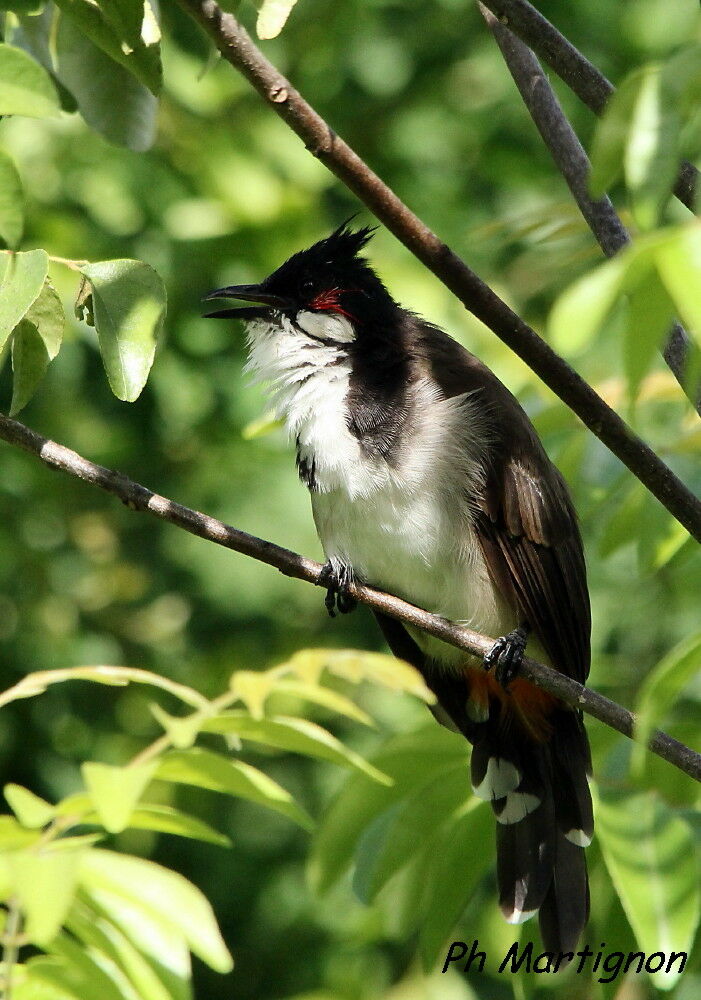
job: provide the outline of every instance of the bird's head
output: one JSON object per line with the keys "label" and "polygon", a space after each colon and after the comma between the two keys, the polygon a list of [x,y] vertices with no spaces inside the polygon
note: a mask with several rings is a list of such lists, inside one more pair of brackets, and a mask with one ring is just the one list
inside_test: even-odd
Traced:
{"label": "bird's head", "polygon": [[236,299],[252,304],[219,310],[206,314],[213,318],[237,318],[250,323],[261,322],[270,328],[291,322],[301,334],[323,342],[347,343],[359,337],[363,331],[377,328],[390,320],[397,306],[380,280],[361,253],[375,231],[368,227],[352,231],[346,222],[330,235],[305,250],[296,253],[260,283],[219,288],[206,296],[206,301],[222,298]]}

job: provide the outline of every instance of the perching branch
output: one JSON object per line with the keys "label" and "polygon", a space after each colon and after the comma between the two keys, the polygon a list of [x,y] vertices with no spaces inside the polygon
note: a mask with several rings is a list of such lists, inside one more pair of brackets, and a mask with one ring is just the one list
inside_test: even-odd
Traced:
{"label": "perching branch", "polygon": [[[539,132],[564,178],[583,216],[605,255],[611,258],[630,242],[630,238],[608,196],[593,200],[588,190],[589,160],[536,57],[529,47],[507,28],[487,9],[487,5],[478,0],[478,6],[497,43],[512,77]],[[683,327],[675,322],[670,331],[662,356],[701,415],[701,396],[696,376],[699,370],[698,353]]]}
{"label": "perching branch", "polygon": [[[482,0],[483,4],[506,26],[546,62],[582,101],[587,106],[597,115],[602,115],[608,100],[615,89],[602,73],[581,53],[534,7],[526,0]],[[675,196],[694,213],[696,194],[699,183],[699,171],[691,163],[684,161],[681,165],[674,189]]]}
{"label": "perching branch", "polygon": [[[22,424],[0,414],[0,438],[36,456],[51,468],[61,470],[115,496],[132,510],[144,511],[200,537],[273,566],[286,575],[320,586],[321,564],[289,550],[241,531],[210,516],[188,508],[155,493],[124,475],[89,461],[70,449],[46,438]],[[481,657],[492,648],[494,640],[418,608],[398,598],[366,586],[354,584],[349,588],[352,596],[369,607],[405,623],[419,628],[450,645]],[[634,738],[635,716],[625,708],[545,665],[526,657],[521,672],[524,677],[574,708],[586,712],[630,738]],[[649,749],[696,780],[701,782],[701,755],[661,731],[654,731],[648,743]]]}
{"label": "perching branch", "polygon": [[331,128],[262,54],[236,19],[220,9],[215,0],[178,0],[183,8],[202,26],[224,56],[252,85],[316,156],[363,201],[399,240],[459,298],[471,312],[502,339],[581,419],[696,539],[701,542],[701,502],[593,389],[436,235],[430,230]]}

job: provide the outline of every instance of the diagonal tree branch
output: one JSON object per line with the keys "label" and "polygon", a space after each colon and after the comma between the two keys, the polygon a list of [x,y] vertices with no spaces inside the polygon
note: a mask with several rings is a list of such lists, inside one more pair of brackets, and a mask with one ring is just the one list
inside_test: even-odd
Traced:
{"label": "diagonal tree branch", "polygon": [[[483,4],[496,16],[502,25],[506,26],[546,62],[582,101],[587,106],[598,115],[602,114],[608,100],[615,89],[605,76],[575,47],[527,0],[482,0]],[[699,184],[699,171],[691,163],[684,161],[681,165],[673,192],[681,202],[693,212]]]}
{"label": "diagonal tree branch", "polygon": [[224,13],[214,0],[179,0],[181,6],[201,25],[223,55],[252,85],[316,156],[363,201],[399,240],[460,299],[466,307],[496,334],[559,396],[680,522],[697,540],[701,541],[701,502],[601,397],[516,314],[455,253],[432,232],[330,127],[263,55],[233,15]]}
{"label": "diagonal tree branch", "polygon": [[[203,513],[190,509],[156,493],[122,474],[92,462],[70,449],[46,438],[19,422],[0,414],[0,439],[37,457],[50,468],[60,470],[116,497],[132,510],[146,512],[200,537],[275,567],[284,574],[323,587],[321,577],[322,565],[287,549],[237,529]],[[398,598],[366,586],[354,584],[349,588],[352,596],[369,607],[405,623],[419,628],[453,646],[480,657],[492,648],[493,639],[418,608]],[[636,718],[625,708],[545,665],[526,657],[520,674],[573,708],[585,712],[633,740]],[[656,729],[648,741],[650,750],[696,780],[701,782],[701,755],[663,732]]]}
{"label": "diagonal tree branch", "polygon": [[[588,191],[589,159],[562,108],[536,57],[529,47],[507,28],[478,0],[478,6],[497,43],[512,77],[539,132],[570,189],[588,225],[606,256],[612,257],[630,242],[630,237],[609,198],[592,199]],[[668,365],[701,415],[701,394],[698,382],[699,360],[698,352],[682,326],[674,322],[662,353]]]}

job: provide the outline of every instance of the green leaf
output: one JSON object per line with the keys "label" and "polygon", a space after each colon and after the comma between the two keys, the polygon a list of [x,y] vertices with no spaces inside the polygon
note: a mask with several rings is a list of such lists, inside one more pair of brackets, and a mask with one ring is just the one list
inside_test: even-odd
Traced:
{"label": "green leaf", "polygon": [[24,212],[22,184],[16,167],[13,160],[4,152],[0,150],[0,237],[9,248],[14,249],[21,241],[24,225]]}
{"label": "green leaf", "polygon": [[432,848],[432,862],[426,874],[426,896],[424,914],[419,930],[420,950],[424,971],[430,972],[439,958],[445,955],[445,946],[453,929],[481,878],[492,863],[490,852],[475,847],[491,843],[494,836],[494,818],[491,810],[485,803],[472,799],[456,816],[453,822],[446,824]]}
{"label": "green leaf", "polygon": [[181,812],[169,806],[159,805],[142,804],[131,814],[128,825],[131,828],[146,829],[164,833],[168,833],[209,843],[224,847],[232,846],[230,839],[200,819]]}
{"label": "green leaf", "polygon": [[[649,954],[655,952],[690,951],[699,920],[701,870],[692,833],[687,824],[664,805],[656,792],[631,795],[610,792],[602,795],[597,812],[597,832],[606,865],[641,950]],[[656,988],[671,989],[678,977],[678,972],[661,970],[654,978]]]}
{"label": "green leaf", "polygon": [[275,695],[286,695],[318,705],[368,726],[375,726],[372,718],[352,701],[334,690],[328,688],[293,680],[282,679],[277,681],[271,693]]}
{"label": "green leaf", "polygon": [[277,37],[282,30],[297,0],[263,0],[257,19],[256,31],[259,38],[265,40]]}
{"label": "green leaf", "polygon": [[472,798],[465,762],[459,761],[436,773],[427,784],[419,787],[387,813],[378,818],[381,822],[386,814],[390,820],[384,826],[382,839],[367,854],[360,853],[353,885],[363,901],[372,902],[387,882],[436,836],[441,826],[468,798]]}
{"label": "green leaf", "polygon": [[656,261],[659,273],[685,324],[696,337],[698,343],[701,347],[701,223],[694,222],[678,230],[656,250]]}
{"label": "green leaf", "polygon": [[[81,1000],[124,1000],[124,995],[107,971],[91,954],[89,950],[83,947],[71,936],[61,932],[52,943],[51,951],[62,958],[71,982],[75,987]],[[103,965],[105,965],[105,955],[100,955]]]}
{"label": "green leaf", "polygon": [[257,769],[240,761],[227,758],[219,754],[200,748],[170,752],[160,760],[155,777],[167,781],[186,784],[244,798],[279,812],[309,830],[313,825],[311,817],[295,803],[290,794],[273,780]]}
{"label": "green leaf", "polygon": [[82,979],[73,967],[52,955],[39,955],[28,959],[25,968],[25,977],[18,985],[13,982],[12,995],[13,1000],[89,1000],[84,996]]}
{"label": "green leaf", "polygon": [[278,682],[277,674],[272,671],[259,672],[247,670],[237,670],[230,678],[229,686],[233,695],[244,704],[250,714],[255,718],[262,718],[264,714],[264,705]]}
{"label": "green leaf", "polygon": [[7,815],[0,815],[0,853],[14,851],[34,843],[39,839],[40,835],[37,831],[25,829],[14,817]]}
{"label": "green leaf", "polygon": [[28,851],[21,851],[9,855],[8,863],[11,882],[25,914],[25,933],[32,942],[41,946],[47,945],[57,933],[64,921],[74,897],[79,867],[84,851],[68,851],[56,853]]}
{"label": "green leaf", "polygon": [[452,763],[462,763],[467,774],[468,757],[464,740],[433,724],[427,729],[391,740],[373,759],[374,763],[393,779],[392,786],[369,783],[363,775],[355,775],[346,782],[338,795],[326,812],[314,838],[309,864],[309,875],[311,883],[318,892],[325,892],[338,880],[351,864],[358,843],[364,832],[377,816],[417,788],[423,786]]}
{"label": "green leaf", "polygon": [[675,316],[675,306],[658,276],[654,272],[648,274],[629,295],[623,346],[624,367],[628,383],[629,399],[636,400],[642,381],[649,371],[657,352],[661,347]]}
{"label": "green leaf", "polygon": [[289,661],[278,668],[280,672],[286,667],[306,682],[317,684],[324,670],[355,684],[366,681],[384,686],[391,690],[409,693],[433,705],[435,697],[423,680],[419,672],[409,664],[388,654],[353,650],[320,648],[297,651]]}
{"label": "green leaf", "polygon": [[92,811],[94,807],[90,794],[80,792],[70,795],[59,801],[55,807],[57,816],[80,816],[88,813]]}
{"label": "green leaf", "polygon": [[81,269],[92,285],[95,320],[103,361],[112,390],[119,399],[132,402],[138,397],[145,383],[153,361],[157,339],[165,316],[166,294],[162,280],[148,264],[134,260],[113,260],[86,265]]}
{"label": "green leaf", "polygon": [[15,329],[12,340],[13,391],[10,412],[12,417],[29,402],[46,372],[48,365],[58,352],[61,342],[65,320],[62,305],[50,281],[46,278],[42,290]]}
{"label": "green leaf", "polygon": [[8,32],[7,41],[26,52],[38,62],[48,73],[58,93],[61,109],[70,113],[77,111],[77,104],[72,95],[56,76],[54,69],[53,42],[56,19],[60,16],[53,4],[49,3],[43,7],[37,15],[25,16],[21,14],[18,18],[18,24]]}
{"label": "green leaf", "polygon": [[670,95],[663,89],[661,72],[659,66],[648,66],[642,72],[631,119],[624,157],[625,180],[632,196],[632,204],[637,224],[644,229],[652,229],[657,223],[661,210],[670,196],[678,168],[678,144],[681,121],[676,104],[666,99]]}
{"label": "green leaf", "polygon": [[[187,941],[178,929],[162,921],[159,916],[133,900],[104,889],[92,887],[89,893],[81,893],[80,906],[73,907],[67,923],[69,930],[89,948],[103,954],[101,933],[95,934],[96,924],[101,929],[104,920],[114,925],[145,955],[156,960],[160,969],[187,983],[191,974],[190,952]],[[183,997],[191,1000],[191,992],[187,988]]]}
{"label": "green leaf", "polygon": [[637,540],[638,519],[641,511],[645,495],[645,488],[639,481],[634,480],[625,496],[618,500],[612,514],[604,528],[599,545],[599,554],[602,559],[607,558],[624,546]]}
{"label": "green leaf", "polygon": [[161,90],[162,72],[160,57],[160,33],[153,9],[148,0],[113,0],[113,4],[97,3],[92,0],[56,0],[58,6],[94,44],[131,73],[155,95]]}
{"label": "green leaf", "polygon": [[61,301],[49,278],[47,277],[40,293],[26,313],[26,319],[34,324],[45,345],[49,359],[53,360],[58,353],[61,345],[65,324],[65,315]]}
{"label": "green leaf", "polygon": [[12,339],[13,390],[9,416],[14,416],[23,409],[33,396],[47,369],[50,359],[43,340],[34,324],[24,317],[15,329]]}
{"label": "green leaf", "polygon": [[172,995],[162,980],[152,962],[146,957],[141,952],[123,932],[108,920],[102,920],[101,929],[111,948],[109,953],[122,969],[139,1000],[173,1000]]}
{"label": "green leaf", "polygon": [[65,836],[59,837],[46,844],[45,850],[49,852],[60,852],[85,847],[91,847],[105,839],[104,833],[91,833],[72,836]]}
{"label": "green leaf", "polygon": [[149,89],[87,37],[78,25],[68,18],[61,17],[56,36],[57,71],[61,81],[75,97],[80,112],[88,126],[112,143],[139,152],[149,149],[155,139],[158,102]]}
{"label": "green leaf", "polygon": [[642,70],[637,70],[627,77],[611,97],[602,116],[597,123],[591,147],[591,169],[589,181],[589,187],[593,197],[601,197],[619,178],[623,172],[623,163],[631,119],[643,81],[644,74]]}
{"label": "green leaf", "polygon": [[680,693],[701,669],[701,632],[684,639],[665,655],[644,679],[638,698],[636,713],[636,739],[641,742],[635,746],[633,757],[634,766],[641,770],[647,753],[646,744],[654,728],[659,724],[676,701]]}
{"label": "green leaf", "polygon": [[5,785],[3,790],[6,800],[22,825],[31,829],[41,828],[51,821],[55,814],[55,807],[24,787],[13,782]]}
{"label": "green leaf", "polygon": [[79,905],[72,910],[66,927],[80,940],[85,941],[90,951],[99,958],[102,966],[111,973],[121,989],[121,995],[137,1000],[174,1000],[161,977],[162,967],[158,968],[142,952],[138,944],[122,931],[107,915],[103,917],[99,912],[93,912],[93,908],[83,903],[84,892]]}
{"label": "green leaf", "polygon": [[284,716],[261,719],[252,717],[246,712],[232,711],[204,720],[203,731],[238,735],[241,739],[252,741],[290,752],[299,753],[357,769],[380,783],[391,784],[391,779],[365,760],[358,754],[347,748],[329,732],[318,725],[307,720]]}
{"label": "green leaf", "polygon": [[158,704],[154,703],[149,706],[151,713],[167,734],[171,742],[176,748],[183,749],[190,747],[194,744],[203,724],[203,718],[201,714],[196,712],[184,717],[174,717],[161,708]]}
{"label": "green leaf", "polygon": [[140,798],[153,776],[156,768],[156,761],[134,766],[117,767],[101,763],[87,762],[82,765],[81,770],[92,802],[100,820],[108,832],[117,833],[125,829]]}
{"label": "green leaf", "polygon": [[38,249],[22,253],[0,254],[0,350],[3,349],[8,338],[42,290],[48,269],[48,256],[44,250]]}
{"label": "green leaf", "polygon": [[600,330],[620,295],[626,269],[626,260],[622,255],[602,264],[567,288],[556,301],[550,315],[548,325],[548,339],[556,350],[570,356],[588,345]]}
{"label": "green leaf", "polygon": [[15,115],[41,118],[57,115],[60,110],[58,95],[49,75],[32,57],[22,50],[0,42],[0,115]]}
{"label": "green leaf", "polygon": [[688,531],[674,518],[670,516],[667,520],[666,530],[661,537],[655,539],[650,556],[650,569],[659,570],[668,564],[684,546],[691,543],[691,537]]}
{"label": "green leaf", "polygon": [[177,929],[185,936],[192,951],[215,970],[224,973],[230,971],[233,965],[231,957],[221,937],[211,906],[200,890],[178,874],[147,860],[94,848],[82,859],[81,880],[89,892],[92,888],[105,889],[134,902],[159,917],[164,923]]}

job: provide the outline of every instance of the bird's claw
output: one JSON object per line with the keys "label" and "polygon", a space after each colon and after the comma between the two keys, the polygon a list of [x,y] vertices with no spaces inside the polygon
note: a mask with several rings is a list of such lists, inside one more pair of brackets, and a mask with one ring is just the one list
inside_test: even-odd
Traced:
{"label": "bird's claw", "polygon": [[484,669],[494,668],[496,681],[507,691],[510,683],[520,670],[528,637],[528,627],[520,626],[504,636],[497,639],[492,647],[484,657]]}
{"label": "bird's claw", "polygon": [[336,611],[342,614],[348,614],[356,608],[357,602],[349,593],[349,587],[354,581],[354,576],[352,568],[344,564],[327,562],[323,567],[319,579],[319,583],[327,588],[325,599],[325,605],[330,617],[335,617]]}

